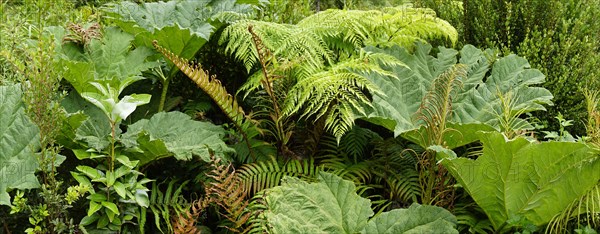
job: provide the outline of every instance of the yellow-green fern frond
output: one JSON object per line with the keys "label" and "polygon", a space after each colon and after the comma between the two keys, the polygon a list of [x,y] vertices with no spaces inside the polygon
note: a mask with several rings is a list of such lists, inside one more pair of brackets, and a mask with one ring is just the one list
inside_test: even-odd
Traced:
{"label": "yellow-green fern frond", "polygon": [[[300,118],[311,117],[315,119],[325,118],[325,129],[335,135],[339,141],[340,137],[352,128],[356,113],[364,114],[364,106],[370,106],[370,101],[367,93],[379,93],[378,88],[362,74],[374,73],[394,79],[396,77],[392,74],[383,70],[366,55],[361,58],[349,59],[331,66],[328,70],[314,74],[307,78],[300,80],[289,92],[283,110],[284,115],[291,115],[297,113],[302,113]],[[384,57],[375,57],[381,59]]]}
{"label": "yellow-green fern frond", "polygon": [[298,62],[297,68],[303,69],[297,73],[304,74],[309,74],[323,68],[325,64],[331,62],[331,52],[324,41],[312,31],[294,25],[282,24],[251,20],[242,20],[231,25],[225,29],[220,39],[221,43],[226,43],[225,51],[234,55],[236,59],[242,61],[248,70],[259,64],[259,56],[252,39],[252,34],[248,31],[248,27],[252,26],[254,32],[262,41],[265,48],[272,52],[275,57]]}

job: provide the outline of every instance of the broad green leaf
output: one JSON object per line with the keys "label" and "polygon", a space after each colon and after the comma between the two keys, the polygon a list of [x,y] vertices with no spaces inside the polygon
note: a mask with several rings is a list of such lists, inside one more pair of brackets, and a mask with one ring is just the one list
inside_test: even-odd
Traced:
{"label": "broad green leaf", "polygon": [[150,102],[151,95],[147,94],[132,94],[123,97],[119,102],[115,104],[114,108],[110,111],[111,115],[111,119],[118,121],[127,118],[136,108],[138,106],[146,104]]}
{"label": "broad green leaf", "polygon": [[283,180],[282,185],[268,190],[266,200],[269,205],[269,209],[265,214],[269,223],[273,228],[273,233],[355,233],[361,230],[367,224],[367,219],[374,214],[370,207],[370,201],[357,195],[355,192],[356,188],[351,181],[344,180],[334,175],[322,172],[319,176],[320,183],[314,183],[310,184],[297,178],[287,177]]}
{"label": "broad green leaf", "polygon": [[103,173],[96,169],[88,166],[80,165],[82,166],[77,166],[76,169],[81,172],[87,176],[92,180],[96,180],[103,176]]}
{"label": "broad green leaf", "polygon": [[99,203],[92,201],[90,201],[90,205],[87,214],[87,216],[91,216],[96,213],[96,212],[102,208],[102,205]]}
{"label": "broad green leaf", "polygon": [[[123,1],[117,4],[108,4],[105,10],[124,31],[136,35],[135,44],[152,47],[152,41],[157,40],[159,44],[181,58],[191,59],[202,46],[207,42],[214,31],[223,25],[223,21],[229,21],[244,17],[244,14],[252,11],[251,6],[246,4],[238,4],[233,0],[210,1],[206,0],[180,1],[157,2],[137,4],[132,2]],[[178,72],[171,66],[171,73]]]}
{"label": "broad green leaf", "polygon": [[[499,130],[496,115],[502,112],[498,93],[507,96],[509,92],[515,97],[513,112],[519,111],[523,113],[539,110],[545,110],[542,104],[551,104],[552,94],[544,88],[530,86],[541,84],[544,80],[544,76],[539,70],[531,69],[526,59],[513,55],[496,59],[491,50],[482,51],[470,45],[466,45],[461,51],[440,47],[436,57],[430,55],[432,49],[430,45],[418,43],[413,54],[397,46],[385,49],[370,47],[365,50],[375,53],[383,53],[394,56],[407,66],[393,65],[381,65],[387,70],[395,74],[398,79],[372,74],[368,77],[380,88],[383,94],[373,94],[373,108],[366,107],[368,111],[364,119],[383,126],[393,131],[396,136],[419,128],[424,125],[422,121],[417,121],[416,113],[421,105],[423,99],[429,92],[435,79],[458,63],[466,65],[466,77],[458,77],[462,84],[460,88],[453,89],[452,97],[452,118],[448,121],[462,124],[485,123]],[[395,125],[389,121],[393,120]]]}
{"label": "broad green leaf", "polygon": [[[135,81],[142,79],[141,72],[157,66],[157,62],[147,62],[146,58],[154,53],[147,47],[139,46],[131,51],[131,42],[135,37],[118,29],[112,27],[105,29],[102,40],[92,40],[86,47],[81,59],[66,56],[63,56],[63,62],[67,69],[65,73],[65,79],[71,83],[75,89],[80,94],[88,92],[101,94],[108,92],[112,92],[117,95],[129,84]],[[118,99],[114,95],[112,99]],[[110,90],[105,88],[110,86]]]}
{"label": "broad green leaf", "polygon": [[265,190],[265,200],[268,207],[264,214],[271,233],[404,233],[429,233],[433,232],[458,233],[455,228],[457,222],[455,217],[449,212],[440,207],[428,206],[422,206],[416,203],[407,209],[394,210],[382,213],[369,220],[373,213],[370,200],[363,198],[356,194],[356,189],[353,182],[344,180],[337,176],[329,173],[320,172],[318,183],[309,183],[293,177],[284,177],[282,185]]}
{"label": "broad green leaf", "polygon": [[365,234],[375,233],[382,234],[387,233],[391,234],[400,233],[457,233],[459,232],[455,229],[457,221],[456,217],[446,210],[440,207],[419,205],[420,204],[414,204],[406,209],[395,209],[381,214],[371,219],[361,232]]}
{"label": "broad green leaf", "polygon": [[97,221],[100,217],[100,215],[96,214],[91,215],[93,216],[87,216],[83,218],[80,222],[80,225],[85,226],[89,225]]}
{"label": "broad green leaf", "polygon": [[[68,123],[63,125],[63,129],[61,131],[60,143],[71,149],[87,149],[91,148],[99,152],[108,147],[111,131],[109,120],[105,113],[94,105],[84,99],[76,92],[72,92],[63,99],[62,104],[67,113]],[[120,133],[120,129],[117,129],[117,133]]]}
{"label": "broad green leaf", "polygon": [[143,154],[136,156],[140,161],[140,165],[142,165],[160,158],[172,156],[180,160],[189,160],[194,156],[198,156],[206,161],[210,161],[210,150],[216,155],[224,155],[225,153],[234,151],[224,143],[222,139],[225,133],[222,128],[211,123],[195,121],[188,116],[180,112],[163,112],[154,115],[150,120],[141,120],[129,126],[128,131],[122,135],[122,142],[126,148],[132,150],[136,149]]}
{"label": "broad green leaf", "polygon": [[523,216],[536,225],[543,225],[591,188],[597,184],[600,179],[600,158],[597,152],[582,143],[566,142],[530,142],[522,137],[512,140],[507,140],[501,133],[493,132],[479,132],[478,136],[483,145],[483,155],[475,160],[464,158],[454,158],[443,152],[439,152],[449,159],[442,160],[443,164],[473,198],[488,216],[494,227],[498,229],[504,226],[510,218],[519,215]]}
{"label": "broad green leaf", "polygon": [[119,196],[124,199],[126,198],[126,190],[125,185],[124,185],[120,182],[116,181],[118,182],[115,182],[113,187]]}
{"label": "broad green leaf", "polygon": [[141,189],[137,189],[135,195],[135,200],[138,205],[142,207],[147,208],[149,205],[149,200],[148,196],[147,191]]}
{"label": "broad green leaf", "polygon": [[22,101],[22,93],[20,85],[12,85],[10,86],[0,86],[0,205],[10,205],[10,198],[8,191],[15,189],[28,189],[40,187],[38,181],[34,173],[38,168],[38,163],[35,153],[39,145],[39,141],[38,128],[30,121],[25,113],[25,107]]}
{"label": "broad green leaf", "polygon": [[[472,123],[468,124],[452,123],[447,123],[447,131],[444,135],[444,145],[450,149],[452,149],[474,142],[478,140],[477,131],[494,131],[495,129],[488,125],[484,124]],[[426,148],[429,146],[427,142],[428,137],[428,133],[424,125],[419,127],[419,129],[413,130],[406,132],[401,135],[402,137],[420,145],[421,147]]]}
{"label": "broad green leaf", "polygon": [[116,205],[117,204],[115,204],[111,202],[104,201],[100,203],[103,204],[101,205],[114,213],[118,215],[119,213],[120,215],[120,213]]}

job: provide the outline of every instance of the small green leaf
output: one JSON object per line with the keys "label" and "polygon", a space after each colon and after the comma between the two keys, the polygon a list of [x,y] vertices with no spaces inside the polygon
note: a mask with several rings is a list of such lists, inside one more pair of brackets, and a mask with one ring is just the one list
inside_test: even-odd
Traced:
{"label": "small green leaf", "polygon": [[143,207],[147,208],[149,205],[149,200],[148,195],[146,191],[141,189],[137,189],[135,195],[135,199],[137,204]]}
{"label": "small green leaf", "polygon": [[106,156],[106,155],[93,152],[88,152],[87,150],[83,149],[74,149],[73,152],[78,159],[81,160],[86,159],[90,159],[105,158]]}
{"label": "small green leaf", "polygon": [[107,181],[106,185],[109,187],[113,186],[114,183],[116,178],[115,177],[115,173],[111,171],[108,171],[106,174]]}
{"label": "small green leaf", "polygon": [[131,161],[127,156],[123,155],[118,155],[115,157],[117,161],[126,166],[130,169],[134,168],[137,164],[137,161]]}
{"label": "small green leaf", "polygon": [[90,216],[96,213],[96,212],[102,208],[103,207],[99,204],[93,201],[90,201],[90,205],[87,213],[87,216]]}
{"label": "small green leaf", "polygon": [[107,198],[105,194],[101,193],[95,193],[90,195],[86,198],[89,200],[100,203],[107,200]]}
{"label": "small green leaf", "polygon": [[126,190],[125,185],[124,185],[120,182],[116,181],[118,182],[115,182],[113,187],[119,196],[124,199],[126,198]]}
{"label": "small green leaf", "polygon": [[109,220],[109,222],[111,222],[112,223],[115,216],[115,213],[113,212],[109,209],[105,209],[106,214]]}
{"label": "small green leaf", "polygon": [[120,213],[117,207],[114,203],[105,201],[103,203],[102,201],[102,206],[103,206],[110,210],[116,214],[120,214]]}
{"label": "small green leaf", "polygon": [[77,166],[76,169],[81,172],[83,173],[91,179],[94,180],[96,180],[102,177],[103,175],[100,171],[91,167],[87,166]]}
{"label": "small green leaf", "polygon": [[82,175],[82,173],[75,172],[71,172],[71,174],[74,178],[75,180],[79,182],[79,184],[87,186],[91,188],[93,188],[92,184],[88,178]]}
{"label": "small green leaf", "polygon": [[138,106],[146,104],[150,102],[151,95],[147,94],[133,94],[124,97],[115,105],[111,112],[111,119],[116,120],[122,119],[126,119],[136,108]]}
{"label": "small green leaf", "polygon": [[100,229],[101,229],[105,227],[109,224],[109,218],[106,216],[101,216],[99,220],[98,219],[97,228]]}
{"label": "small green leaf", "polygon": [[129,168],[126,166],[122,166],[116,169],[118,170],[115,170],[115,179],[118,179],[127,174],[131,171],[131,168]]}
{"label": "small green leaf", "polygon": [[87,216],[83,218],[80,222],[81,227],[82,226],[86,226],[91,224],[98,220],[100,217],[100,215],[96,214],[91,215],[93,216]]}

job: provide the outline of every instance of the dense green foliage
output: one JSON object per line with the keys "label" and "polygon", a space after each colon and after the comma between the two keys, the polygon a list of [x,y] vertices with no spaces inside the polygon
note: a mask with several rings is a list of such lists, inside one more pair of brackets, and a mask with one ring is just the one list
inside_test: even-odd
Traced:
{"label": "dense green foliage", "polygon": [[360,1],[350,0],[283,0],[59,1],[44,0],[0,1],[0,194],[0,233],[406,233],[593,233],[600,228],[600,94],[597,83],[600,41],[600,4],[595,0],[507,1],[471,0]]}
{"label": "dense green foliage", "polygon": [[600,23],[596,20],[600,15],[600,2],[596,0],[551,0],[545,1],[473,0],[465,1],[443,0],[417,0],[415,5],[433,8],[441,18],[447,20],[455,26],[461,34],[460,42],[466,44],[472,44],[479,47],[497,47],[506,52],[516,53],[528,59],[532,66],[547,75],[547,81],[542,85],[553,93],[555,105],[548,107],[548,113],[536,115],[550,129],[558,129],[559,123],[554,117],[561,113],[567,119],[576,120],[571,130],[575,134],[580,136],[585,134],[585,122],[580,120],[584,119],[586,114],[583,91],[587,88],[594,90],[600,89],[599,76],[597,65],[600,61],[598,57],[600,50]]}

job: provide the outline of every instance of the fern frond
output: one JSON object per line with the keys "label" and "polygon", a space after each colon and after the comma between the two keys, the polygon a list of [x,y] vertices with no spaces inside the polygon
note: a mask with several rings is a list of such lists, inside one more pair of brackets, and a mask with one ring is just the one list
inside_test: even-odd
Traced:
{"label": "fern frond", "polygon": [[[171,233],[174,231],[171,220],[177,217],[180,217],[186,213],[187,209],[187,202],[181,195],[182,190],[189,181],[186,181],[180,184],[174,191],[176,180],[171,180],[168,184],[165,192],[162,192],[156,182],[153,182],[152,186],[151,195],[149,201],[149,208],[154,215],[155,225],[161,233]],[[161,229],[166,226],[166,231]]]}
{"label": "fern frond", "polygon": [[281,179],[285,176],[290,176],[308,179],[312,178],[316,178],[317,174],[321,169],[315,163],[313,159],[303,160],[297,160],[293,159],[282,164],[273,158],[271,160],[265,161],[260,161],[255,163],[243,165],[237,172],[237,176],[245,187],[245,190],[250,194],[256,194],[262,190],[280,185]]}
{"label": "fern frond", "polygon": [[289,92],[283,108],[283,114],[287,116],[302,112],[301,118],[312,117],[317,120],[324,116],[325,120],[325,128],[336,136],[339,141],[344,133],[351,129],[354,123],[354,113],[364,113],[364,106],[370,106],[370,101],[366,92],[375,93],[380,92],[376,86],[362,74],[371,73],[376,73],[393,78],[393,75],[383,70],[373,62],[370,62],[368,57],[364,57],[343,61],[332,66],[327,70],[314,74],[307,78],[300,80]]}
{"label": "fern frond", "polygon": [[452,114],[452,97],[456,90],[462,86],[461,78],[466,76],[466,66],[462,64],[456,64],[442,73],[432,82],[432,89],[424,96],[420,107],[416,114],[416,118],[425,122],[429,139],[424,140],[428,145],[443,145],[443,135],[447,130],[446,125]]}
{"label": "fern frond", "polygon": [[220,164],[220,159],[215,159],[212,163],[214,169],[207,175],[215,181],[206,186],[206,196],[225,210],[227,214],[222,215],[231,223],[227,225],[222,225],[230,231],[239,232],[246,232],[247,230],[243,228],[248,220],[250,213],[244,212],[249,202],[247,199],[247,193],[238,177],[237,178],[235,170],[231,164],[225,165]]}
{"label": "fern frond", "polygon": [[188,61],[179,57],[158,44],[156,40],[153,43],[154,47],[169,60],[174,63],[177,67],[202,89],[217,105],[228,118],[234,123],[236,127],[242,134],[251,155],[256,159],[253,153],[249,135],[254,135],[260,131],[252,121],[246,115],[242,107],[237,102],[233,96],[229,94],[225,88],[215,76],[209,76],[208,72],[204,70],[197,64],[194,66],[190,65]]}

